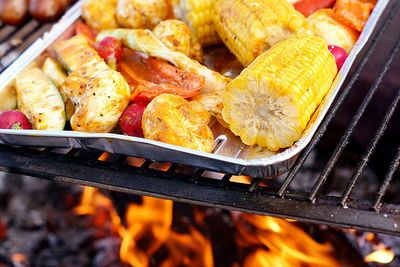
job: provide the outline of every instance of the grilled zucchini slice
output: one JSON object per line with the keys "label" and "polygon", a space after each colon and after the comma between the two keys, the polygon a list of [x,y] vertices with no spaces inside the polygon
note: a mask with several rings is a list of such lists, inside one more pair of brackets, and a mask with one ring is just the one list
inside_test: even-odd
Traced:
{"label": "grilled zucchini slice", "polygon": [[39,130],[63,130],[65,126],[66,122],[65,105],[60,93],[51,80],[38,68],[32,68],[21,72],[16,79],[16,88],[18,103],[18,109],[26,115],[32,124],[34,129]]}
{"label": "grilled zucchini slice", "polygon": [[80,68],[83,64],[88,65],[102,61],[102,58],[98,55],[97,51],[90,46],[87,40],[83,35],[77,35],[67,40],[62,41],[54,45],[54,49],[58,60],[69,73],[74,71]]}

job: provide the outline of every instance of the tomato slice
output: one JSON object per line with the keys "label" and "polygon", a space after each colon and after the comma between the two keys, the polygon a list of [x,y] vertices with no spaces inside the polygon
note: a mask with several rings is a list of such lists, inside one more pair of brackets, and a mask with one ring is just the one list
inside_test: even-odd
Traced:
{"label": "tomato slice", "polygon": [[204,77],[193,73],[180,70],[171,65],[165,61],[150,57],[146,57],[137,53],[125,49],[124,56],[120,63],[118,65],[118,69],[127,80],[131,87],[132,96],[132,100],[136,102],[149,102],[154,98],[165,93],[177,95],[187,99],[198,95],[204,86]]}
{"label": "tomato slice", "polygon": [[328,8],[332,7],[335,4],[336,0],[302,0],[296,3],[295,2],[294,7],[305,16],[307,17],[319,9]]}

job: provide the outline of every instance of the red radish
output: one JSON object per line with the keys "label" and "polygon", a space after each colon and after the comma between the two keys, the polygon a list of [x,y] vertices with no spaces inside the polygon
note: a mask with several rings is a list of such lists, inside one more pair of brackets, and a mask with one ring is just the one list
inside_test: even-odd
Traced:
{"label": "red radish", "polygon": [[7,112],[3,112],[0,116],[0,129],[10,129],[23,130],[27,130],[32,129],[32,125],[31,124],[27,118],[24,113],[17,111],[5,111]]}
{"label": "red radish", "polygon": [[140,137],[144,137],[142,127],[142,119],[143,113],[146,107],[147,107],[147,103],[134,103],[127,107],[123,113],[121,117],[119,125],[123,133],[130,136]]}
{"label": "red radish", "polygon": [[122,56],[123,50],[122,46],[119,40],[113,37],[106,37],[106,38],[102,40],[99,44],[97,49],[99,54],[102,58],[106,60],[107,63],[111,68],[116,69],[117,64],[120,60]]}
{"label": "red radish", "polygon": [[346,51],[342,48],[334,45],[329,45],[328,48],[330,52],[334,55],[336,62],[338,70],[340,70],[345,62],[348,56]]}

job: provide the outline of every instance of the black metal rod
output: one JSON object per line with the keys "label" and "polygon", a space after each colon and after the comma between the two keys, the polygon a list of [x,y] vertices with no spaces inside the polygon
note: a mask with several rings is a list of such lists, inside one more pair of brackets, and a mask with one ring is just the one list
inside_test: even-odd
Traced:
{"label": "black metal rod", "polygon": [[338,99],[336,103],[327,114],[325,119],[317,131],[314,137],[308,146],[304,150],[301,154],[292,168],[292,169],[285,179],[277,194],[281,197],[284,197],[285,193],[300,169],[303,164],[320,140],[326,131],[330,123],[336,114],[336,113],[341,106],[354,84],[359,78],[360,74],[363,69],[376,48],[382,37],[387,31],[390,25],[393,20],[395,12],[397,6],[397,2],[390,12],[389,16],[386,22],[377,35],[370,47],[365,56],[361,61],[356,70],[354,74],[347,85],[343,90]]}
{"label": "black metal rod", "polygon": [[257,178],[253,178],[249,187],[249,192],[253,192],[258,189],[259,185],[259,184],[261,181],[261,179]]}
{"label": "black metal rod", "polygon": [[399,145],[397,153],[391,164],[388,172],[385,177],[385,179],[377,195],[376,199],[374,203],[373,208],[375,211],[379,212],[380,209],[383,196],[385,195],[393,178],[395,173],[398,169],[400,165],[400,147]]}
{"label": "black metal rod", "polygon": [[[397,95],[391,104],[389,108],[384,117],[383,121],[375,135],[361,159],[357,167],[355,172],[351,178],[344,192],[341,197],[341,202],[342,206],[345,206],[347,202],[349,197],[358,181],[361,175],[368,163],[371,157],[375,150],[377,145],[384,134],[393,115],[399,103],[400,99],[400,87],[397,94]],[[400,50],[400,41],[397,46]]]}
{"label": "black metal rod", "polygon": [[350,227],[368,231],[373,231],[396,235],[400,235],[400,231],[396,226],[398,222],[398,215],[392,214],[385,216],[370,210],[363,210],[364,201],[351,208],[346,209],[335,205],[339,198],[333,198],[317,205],[302,200],[275,198],[261,192],[252,194],[245,190],[222,190],[219,186],[190,183],[186,182],[191,176],[178,174],[170,180],[153,174],[159,171],[148,170],[148,173],[143,173],[136,167],[124,166],[118,171],[111,170],[108,163],[94,166],[87,164],[84,160],[56,155],[43,155],[39,152],[29,151],[16,151],[11,148],[0,146],[0,171],[4,171],[49,179],[51,180],[89,186],[131,194],[157,197],[187,203],[254,213],[262,215],[268,215],[339,227]]}
{"label": "black metal rod", "polygon": [[323,186],[328,178],[329,175],[335,166],[338,160],[343,152],[347,146],[350,138],[355,128],[358,124],[370,102],[382,82],[382,81],[390,67],[400,48],[400,37],[395,46],[388,57],[385,61],[385,64],[377,79],[373,84],[369,90],[362,103],[358,109],[355,116],[352,119],[349,125],[341,139],[335,149],[317,181],[314,185],[311,191],[309,198],[312,202],[315,202],[318,195]]}

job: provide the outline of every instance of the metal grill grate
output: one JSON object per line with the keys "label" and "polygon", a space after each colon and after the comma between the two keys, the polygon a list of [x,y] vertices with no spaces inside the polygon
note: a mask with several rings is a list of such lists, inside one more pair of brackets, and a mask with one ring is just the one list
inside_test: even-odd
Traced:
{"label": "metal grill grate", "polygon": [[49,31],[52,25],[51,23],[47,23],[43,24],[35,20],[31,20],[21,26],[17,26],[5,25],[0,23],[0,73],[2,72],[30,46],[33,42],[41,37],[45,32]]}
{"label": "metal grill grate", "polygon": [[[396,181],[399,176],[400,155],[399,120],[400,83],[398,72],[400,64],[400,28],[400,11],[397,4],[391,11],[385,23],[338,97],[333,107],[310,144],[299,157],[291,172],[286,175],[272,179],[248,179],[175,165],[169,166],[146,160],[115,155],[99,158],[103,153],[73,150],[45,149],[28,149],[0,146],[0,170],[95,187],[135,194],[159,197],[173,200],[299,220],[342,227],[352,227],[365,230],[400,235],[400,200],[394,196],[400,188],[400,184]],[[12,29],[7,26],[0,27],[0,50],[2,69],[15,59],[16,55],[24,50],[29,43],[14,47],[10,38],[17,36],[25,41],[34,39],[47,29],[48,25],[39,25],[34,22],[30,22],[21,29]],[[354,140],[357,134],[364,131],[363,125],[372,120],[376,125],[370,127],[367,136],[368,141],[356,146]],[[382,107],[382,117],[374,120],[367,118],[371,112],[381,114],[370,105],[377,103]],[[348,117],[342,134],[331,134],[338,131],[336,122],[343,117]],[[373,181],[366,174],[372,169],[376,169]],[[387,92],[389,101],[383,102],[381,92]],[[345,170],[344,178],[339,179],[339,174]],[[384,145],[388,139],[390,144],[387,149]],[[343,167],[352,161],[351,168]],[[36,32],[31,36],[28,29]],[[373,167],[378,162],[382,167]],[[345,109],[355,110],[346,113]],[[382,65],[377,63],[383,59]]]}

